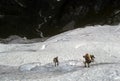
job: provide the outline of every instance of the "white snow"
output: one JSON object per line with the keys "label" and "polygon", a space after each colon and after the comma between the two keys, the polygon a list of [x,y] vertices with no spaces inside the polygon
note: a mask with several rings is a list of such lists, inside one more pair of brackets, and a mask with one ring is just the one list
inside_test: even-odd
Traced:
{"label": "white snow", "polygon": [[[83,28],[79,28],[62,33],[58,35],[52,37],[43,42],[40,42],[38,38],[37,43],[36,40],[32,40],[31,44],[28,39],[21,38],[16,36],[9,37],[7,40],[7,44],[5,44],[1,42],[0,45],[0,81],[120,81],[120,25],[114,26],[103,25],[105,26],[96,25],[98,26],[91,26]],[[94,55],[95,57],[95,62],[90,64],[90,68],[85,68],[83,62],[84,61],[83,56],[85,53],[89,53]],[[53,58],[55,57],[58,56],[60,63],[58,67],[55,67],[53,63]]]}
{"label": "white snow", "polygon": [[34,68],[41,65],[39,64],[41,63],[28,63],[30,64],[26,64],[22,65],[19,67],[20,71],[29,71]]}
{"label": "white snow", "polygon": [[[28,39],[25,37],[20,37],[16,35],[12,35],[12,36],[7,37],[9,38],[3,39],[0,38],[0,43],[9,44],[19,44],[17,43],[22,44],[26,44],[31,43],[42,42],[46,40],[47,38],[48,40],[48,37],[44,38],[40,38]],[[43,34],[40,32],[39,32],[39,33]]]}

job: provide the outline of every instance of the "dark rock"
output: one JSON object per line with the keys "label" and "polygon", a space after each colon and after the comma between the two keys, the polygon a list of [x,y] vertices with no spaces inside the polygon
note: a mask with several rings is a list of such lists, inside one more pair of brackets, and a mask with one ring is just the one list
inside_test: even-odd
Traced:
{"label": "dark rock", "polygon": [[[120,21],[120,0],[0,0],[0,37],[4,38],[9,36],[12,35],[26,36],[28,38],[42,37],[45,36],[45,37],[52,36],[54,35],[70,29],[73,29],[79,27],[83,27],[87,25],[103,24],[101,25],[107,24],[114,25],[119,23]],[[72,22],[74,22],[74,23],[73,27],[71,27],[65,26]]]}

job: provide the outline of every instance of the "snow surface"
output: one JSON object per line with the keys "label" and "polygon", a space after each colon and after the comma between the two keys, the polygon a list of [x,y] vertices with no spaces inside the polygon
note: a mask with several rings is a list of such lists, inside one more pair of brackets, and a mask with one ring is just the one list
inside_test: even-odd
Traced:
{"label": "snow surface", "polygon": [[[37,42],[27,43],[26,39],[24,43],[24,40],[20,41],[16,38],[12,37],[13,40],[12,40],[6,43],[8,44],[0,43],[0,81],[120,81],[120,25],[114,26],[107,26],[109,25],[102,26],[99,25],[95,26],[91,26],[84,28],[80,28],[66,32],[60,34],[52,37],[43,42]],[[83,62],[84,61],[83,56],[85,53],[89,53],[94,55],[95,57],[95,62],[90,64],[90,68],[85,68]],[[60,63],[58,67],[55,67],[52,61],[54,57],[55,57],[58,56],[59,58]]]}

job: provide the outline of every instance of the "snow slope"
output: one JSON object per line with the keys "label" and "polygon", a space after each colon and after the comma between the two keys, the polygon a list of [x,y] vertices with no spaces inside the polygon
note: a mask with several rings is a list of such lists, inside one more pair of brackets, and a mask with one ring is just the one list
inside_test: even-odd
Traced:
{"label": "snow slope", "polygon": [[[0,44],[0,81],[120,81],[120,53],[120,25],[115,26],[111,26],[105,25],[106,26],[101,26],[97,25],[99,26],[91,26],[84,28],[80,28],[66,32],[60,34],[52,37],[48,39],[44,42],[31,43],[27,44],[12,44],[10,41],[10,44]],[[91,64],[90,68],[85,68],[83,64],[84,58],[83,60],[83,55],[86,53],[94,54],[96,58],[95,57],[95,62]],[[57,68],[53,66],[52,59],[57,56],[59,57],[60,64]]]}

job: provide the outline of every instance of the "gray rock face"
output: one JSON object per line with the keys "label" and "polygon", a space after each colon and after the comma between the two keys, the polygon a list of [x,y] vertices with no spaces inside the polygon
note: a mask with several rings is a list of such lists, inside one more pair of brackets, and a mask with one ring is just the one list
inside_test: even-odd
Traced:
{"label": "gray rock face", "polygon": [[[16,35],[25,36],[28,38],[41,37],[41,32],[44,37],[49,36],[51,36],[67,30],[76,28],[77,27],[83,27],[87,25],[104,24],[112,24],[110,25],[118,24],[120,21],[120,0],[0,0],[0,37],[7,37],[14,34]],[[72,22],[73,22],[74,22],[74,26],[67,27],[66,25]]]}

